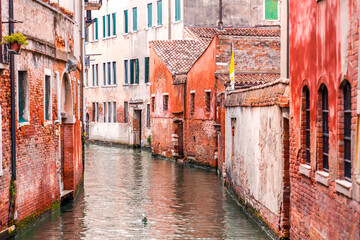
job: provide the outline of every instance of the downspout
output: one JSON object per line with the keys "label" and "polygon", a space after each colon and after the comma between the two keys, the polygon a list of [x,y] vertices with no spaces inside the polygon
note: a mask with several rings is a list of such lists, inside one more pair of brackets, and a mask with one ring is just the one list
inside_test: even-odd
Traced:
{"label": "downspout", "polygon": [[57,72],[55,72],[56,79],[56,83],[57,99],[57,121],[56,119],[55,123],[61,124],[61,120],[60,103],[61,98],[60,93],[60,84],[59,73]]}
{"label": "downspout", "polygon": [[286,74],[286,78],[289,79],[289,0],[287,0],[287,64],[286,68],[287,72]]}
{"label": "downspout", "polygon": [[171,28],[172,27],[171,24],[171,1],[173,0],[169,0],[168,3],[169,4],[168,9],[168,40],[171,40],[172,36],[170,35],[172,35]]}
{"label": "downspout", "polygon": [[[354,169],[355,167],[354,176],[355,180],[358,185],[360,185],[360,162],[359,157],[360,139],[360,128],[359,130],[360,124],[360,118],[359,120],[360,110],[360,74],[358,74],[358,80],[357,99],[357,105],[356,124],[356,143],[355,164]],[[360,54],[358,54],[358,62],[360,62]],[[360,53],[360,48],[358,48],[358,53]],[[358,68],[360,71],[360,64]],[[360,25],[359,27],[359,32],[360,30]]]}
{"label": "downspout", "polygon": [[[11,92],[11,158],[12,180],[16,182],[16,122],[15,103],[16,99],[15,84],[15,73],[14,58],[14,54],[10,54],[10,70]],[[9,0],[9,35],[14,32],[14,17],[13,4],[13,0]]]}
{"label": "downspout", "polygon": [[223,10],[222,5],[222,0],[219,0],[219,29],[222,30],[223,30],[223,12],[222,14]]}

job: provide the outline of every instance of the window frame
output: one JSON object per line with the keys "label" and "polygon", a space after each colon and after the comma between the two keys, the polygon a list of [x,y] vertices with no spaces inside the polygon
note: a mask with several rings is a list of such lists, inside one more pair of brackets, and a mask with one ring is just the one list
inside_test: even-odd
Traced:
{"label": "window frame", "polygon": [[324,85],[322,89],[321,90],[321,101],[322,129],[322,151],[323,149],[322,156],[322,170],[328,172],[329,172],[329,117],[328,96],[328,91],[326,86]]}
{"label": "window frame", "polygon": [[210,113],[211,111],[211,91],[207,90],[205,90],[205,111],[206,113]]}
{"label": "window frame", "polygon": [[[44,83],[43,88],[44,86],[44,100],[43,104],[44,108],[44,122],[47,123],[51,123],[53,119],[52,108],[52,77],[51,70],[49,69],[45,69],[44,76]],[[49,83],[49,87],[48,106],[46,106],[46,85],[47,79]],[[47,107],[48,109],[45,108]],[[48,76],[48,80],[47,78]],[[50,116],[47,116],[48,115]]]}
{"label": "window frame", "polygon": [[[19,70],[21,71],[17,71],[17,113],[18,127],[20,127],[24,125],[29,125],[30,123],[30,98],[29,94],[30,85],[28,77],[29,77],[27,71],[23,71]],[[19,100],[20,102],[19,89],[19,81],[20,73],[24,74],[25,78],[26,84],[24,91],[25,91],[24,102],[23,115],[25,115],[25,119],[23,116],[23,122],[20,118],[20,105]]]}
{"label": "window frame", "polygon": [[125,9],[123,15],[124,13],[124,27],[123,31],[124,29],[124,34],[128,34],[129,32],[129,13],[128,9]]}
{"label": "window frame", "polygon": [[127,85],[129,84],[129,59],[125,59],[123,60],[124,76],[124,84]]}
{"label": "window frame", "polygon": [[137,32],[138,30],[138,24],[137,19],[138,21],[137,7],[133,7],[132,10],[132,32]]}
{"label": "window frame", "polygon": [[342,90],[343,98],[343,115],[344,113],[343,129],[344,135],[343,133],[344,144],[343,142],[344,150],[343,164],[344,170],[344,179],[350,182],[351,182],[352,161],[351,154],[352,154],[351,147],[352,142],[351,139],[351,125],[352,115],[351,117],[352,112],[351,95],[351,86],[350,84],[347,80]]}
{"label": "window frame", "polygon": [[181,15],[181,0],[173,0],[175,1],[174,4],[174,21],[175,23],[180,22],[181,22],[182,18],[181,20],[182,13]]}
{"label": "window frame", "polygon": [[169,111],[169,95],[168,93],[164,93],[163,96],[163,111],[165,112]]}
{"label": "window frame", "polygon": [[129,115],[128,117],[129,113],[129,106],[128,101],[124,101],[124,123],[129,123]]}
{"label": "window frame", "polygon": [[[153,27],[152,17],[152,11],[153,13],[152,6],[153,4],[152,3],[148,3],[147,6],[147,29],[149,29]],[[149,14],[150,12],[151,14]]]}
{"label": "window frame", "polygon": [[[162,4],[162,0],[158,0],[160,1],[157,1],[157,26],[163,26],[163,20],[162,16],[163,18],[162,14],[163,16]],[[159,9],[161,10],[159,13]]]}
{"label": "window frame", "polygon": [[[277,1],[277,19],[267,19],[266,16],[266,1],[268,1],[268,0],[264,0],[263,5],[264,12],[263,10],[264,17],[264,21],[279,21],[280,6],[278,5],[280,4],[279,0],[275,0]],[[274,0],[269,0],[271,1],[272,1]]]}

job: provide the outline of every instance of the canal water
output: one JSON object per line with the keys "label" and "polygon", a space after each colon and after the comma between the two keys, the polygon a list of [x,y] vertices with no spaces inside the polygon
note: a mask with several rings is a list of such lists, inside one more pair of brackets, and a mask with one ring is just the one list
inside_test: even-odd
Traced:
{"label": "canal water", "polygon": [[[155,158],[149,152],[125,148],[109,147],[94,145],[89,145],[86,149],[86,159],[84,181],[84,187],[75,200],[62,206],[60,214],[49,216],[35,227],[16,239],[37,239],[41,240],[72,239],[175,239],[269,239],[265,232],[243,212],[241,208],[226,191],[215,173],[183,165],[167,160]],[[142,214],[148,219],[147,223],[143,223]]]}

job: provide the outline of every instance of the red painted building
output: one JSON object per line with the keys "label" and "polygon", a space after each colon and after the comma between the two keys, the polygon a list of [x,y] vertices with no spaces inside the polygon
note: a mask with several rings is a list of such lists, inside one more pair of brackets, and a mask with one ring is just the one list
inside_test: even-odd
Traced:
{"label": "red painted building", "polygon": [[291,89],[290,112],[290,155],[291,197],[291,239],[359,239],[360,233],[360,168],[358,151],[359,131],[358,89],[359,25],[359,1],[354,0],[344,1],[306,1],[301,3],[291,0],[289,5],[290,35],[289,43],[290,49],[290,83]]}
{"label": "red painted building", "polygon": [[[76,26],[75,22],[82,23],[81,12],[74,9],[81,9],[81,3],[72,9],[66,10],[57,4],[53,4],[48,1],[30,1],[14,0],[12,9],[9,5],[10,1],[2,1],[2,19],[9,19],[11,8],[14,12],[14,20],[19,21],[14,27],[14,32],[22,32],[28,39],[28,46],[23,46],[20,53],[13,56],[15,62],[11,63],[10,53],[6,50],[4,43],[1,48],[0,71],[0,206],[0,239],[8,234],[7,228],[14,225],[19,226],[32,221],[39,215],[59,205],[62,195],[67,194],[74,196],[77,188],[81,183],[83,170],[81,128],[81,69],[81,37],[79,31],[81,24]],[[9,33],[8,24],[3,24],[0,32],[3,36]],[[13,79],[10,73],[12,68],[14,72]],[[15,107],[10,106],[12,98]],[[12,85],[15,91],[11,94]],[[16,110],[12,117],[12,109]]]}
{"label": "red painted building", "polygon": [[151,106],[152,147],[154,153],[168,157],[185,157],[187,161],[191,161],[204,165],[221,168],[224,157],[224,135],[219,134],[224,114],[224,109],[217,99],[219,94],[223,93],[228,85],[228,74],[232,45],[235,50],[240,52],[235,61],[235,65],[237,76],[237,87],[248,87],[271,81],[279,77],[280,46],[279,41],[280,30],[265,28],[227,28],[221,32],[214,28],[186,28],[184,34],[186,40],[176,41],[151,41],[150,58]]}

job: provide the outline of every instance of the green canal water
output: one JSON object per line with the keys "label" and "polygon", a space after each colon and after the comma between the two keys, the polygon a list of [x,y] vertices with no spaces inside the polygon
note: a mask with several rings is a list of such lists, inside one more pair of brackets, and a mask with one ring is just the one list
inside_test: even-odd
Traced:
{"label": "green canal water", "polygon": [[[82,239],[216,239],[269,239],[265,232],[248,216],[226,191],[215,173],[204,170],[182,165],[174,162],[153,157],[151,153],[133,149],[92,145],[88,145],[86,149],[86,159],[84,181],[84,186],[75,200],[62,206],[60,214],[50,216],[16,239],[31,239],[48,240],[67,239],[71,240]],[[142,214],[148,218],[147,224],[142,221]]]}

